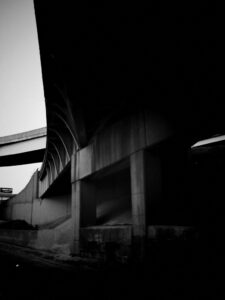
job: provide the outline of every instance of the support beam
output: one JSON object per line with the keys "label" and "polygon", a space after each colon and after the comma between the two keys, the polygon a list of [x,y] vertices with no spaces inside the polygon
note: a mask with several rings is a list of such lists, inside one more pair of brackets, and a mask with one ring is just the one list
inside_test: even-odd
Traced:
{"label": "support beam", "polygon": [[144,150],[140,150],[140,151],[133,153],[130,158],[131,187],[132,214],[133,228],[133,254],[135,259],[142,260],[144,257],[145,244],[146,236],[146,200],[145,163],[145,155]]}

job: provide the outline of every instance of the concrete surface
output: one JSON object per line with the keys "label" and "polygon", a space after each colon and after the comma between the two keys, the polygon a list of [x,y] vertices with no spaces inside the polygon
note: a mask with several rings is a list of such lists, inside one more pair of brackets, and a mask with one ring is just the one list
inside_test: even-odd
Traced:
{"label": "concrete surface", "polygon": [[59,254],[68,255],[70,254],[70,248],[71,244],[72,234],[71,218],[66,219],[68,220],[63,219],[61,224],[57,224],[55,227],[51,228],[49,224],[47,228],[38,230],[22,230],[0,229],[0,240],[2,241],[9,242],[13,244],[28,247],[39,250],[44,250]]}

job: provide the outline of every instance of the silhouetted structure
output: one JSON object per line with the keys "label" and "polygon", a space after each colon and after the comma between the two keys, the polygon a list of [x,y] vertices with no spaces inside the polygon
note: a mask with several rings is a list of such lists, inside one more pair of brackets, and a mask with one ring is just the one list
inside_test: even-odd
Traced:
{"label": "silhouetted structure", "polygon": [[[206,196],[208,204],[216,189],[217,200],[221,197],[218,187],[224,178],[223,171],[211,182],[210,177],[215,167],[215,158],[210,154],[206,161],[198,150],[191,150],[191,146],[197,141],[219,133],[224,133],[225,127],[221,100],[224,96],[223,73],[223,47],[221,39],[223,28],[220,23],[218,8],[181,7],[174,9],[170,3],[163,7],[156,3],[149,10],[137,3],[125,10],[120,6],[94,3],[88,7],[83,4],[67,4],[35,1],[35,6],[47,112],[47,146],[36,193],[32,203],[32,225],[40,225],[39,236],[50,234],[49,242],[36,242],[36,247],[44,247],[78,255],[90,255],[125,260],[130,257],[141,259],[151,251],[151,244],[156,240],[194,240],[204,222],[200,217]],[[203,174],[211,194],[202,191],[204,183]],[[223,158],[218,158],[218,164],[223,170]],[[196,168],[195,159],[200,164]]]}

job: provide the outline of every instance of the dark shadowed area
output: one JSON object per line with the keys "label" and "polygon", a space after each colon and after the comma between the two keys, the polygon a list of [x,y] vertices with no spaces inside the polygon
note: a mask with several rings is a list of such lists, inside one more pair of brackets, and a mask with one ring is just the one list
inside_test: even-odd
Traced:
{"label": "dark shadowed area", "polygon": [[[34,4],[37,23],[47,116],[47,142],[41,170],[34,173],[22,192],[1,205],[2,219],[16,221],[23,220],[34,227],[15,229],[4,228],[0,230],[3,283],[2,297],[17,295],[37,299],[73,298],[104,299],[134,298],[139,299],[192,299],[205,298],[218,299],[224,292],[225,242],[224,202],[225,162],[224,134],[225,130],[223,99],[224,95],[224,51],[224,45],[221,39],[224,29],[220,8],[216,5],[170,4],[150,3],[148,8],[137,3],[124,7],[115,3],[99,4],[45,2],[36,0]],[[220,137],[215,143],[215,136]]]}

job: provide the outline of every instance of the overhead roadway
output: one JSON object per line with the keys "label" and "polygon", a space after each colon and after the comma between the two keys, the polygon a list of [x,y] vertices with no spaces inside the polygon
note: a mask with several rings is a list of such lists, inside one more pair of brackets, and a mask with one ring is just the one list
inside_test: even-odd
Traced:
{"label": "overhead roadway", "polygon": [[[219,18],[214,18],[210,27],[208,23],[204,23],[204,13],[201,7],[195,7],[195,14],[201,16],[196,25],[194,17],[189,18],[193,13],[193,6],[186,7],[182,13],[187,16],[187,20],[178,26],[176,22],[180,15],[169,5],[161,6],[155,5],[150,9],[140,6],[118,7],[114,5],[104,5],[104,8],[93,4],[89,6],[81,3],[63,5],[58,3],[34,1],[40,49],[46,104],[49,143],[47,147],[51,153],[55,153],[55,146],[62,143],[60,136],[67,148],[73,141],[79,149],[86,146],[95,133],[111,122],[143,107],[149,108],[165,115],[176,128],[178,135],[185,135],[185,139],[190,138],[190,145],[199,140],[214,134],[222,134],[225,127],[223,120],[224,110],[222,109],[224,90],[220,75],[224,73],[220,59],[223,55],[223,46],[218,44],[215,48],[205,47],[203,52],[197,47],[192,47],[193,43],[215,45],[214,41],[217,36],[222,36]],[[205,24],[204,31],[199,24]],[[48,155],[47,160],[52,158]]]}
{"label": "overhead roadway", "polygon": [[0,166],[9,166],[25,164],[41,162],[43,161],[44,154],[46,146],[46,127],[38,129],[29,131],[17,134],[6,136],[0,137]]}

